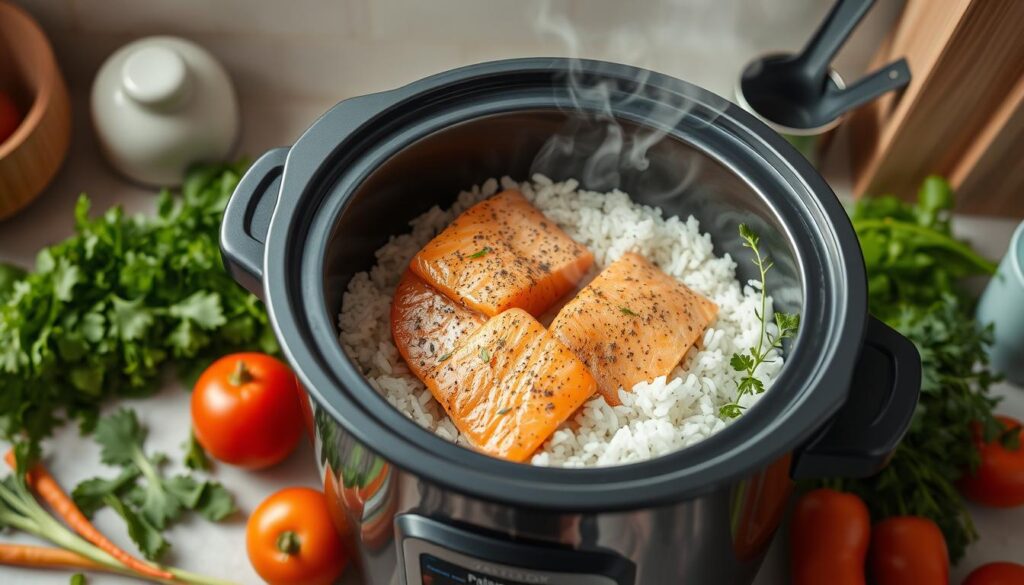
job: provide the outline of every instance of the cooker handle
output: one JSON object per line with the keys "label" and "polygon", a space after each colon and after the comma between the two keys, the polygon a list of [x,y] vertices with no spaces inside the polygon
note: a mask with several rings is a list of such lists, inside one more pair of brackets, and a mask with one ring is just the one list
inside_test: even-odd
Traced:
{"label": "cooker handle", "polygon": [[289,149],[283,147],[270,150],[255,161],[239,182],[227,204],[221,226],[220,243],[224,265],[233,279],[254,294],[262,298],[263,288],[262,284],[264,253],[264,245],[272,216],[277,203],[285,162]]}
{"label": "cooker handle", "polygon": [[885,465],[909,426],[916,406],[921,386],[921,361],[918,351],[911,341],[872,316],[868,322],[866,339],[853,376],[849,398],[827,426],[794,454],[792,473],[794,479],[833,477],[867,477],[876,473]]}

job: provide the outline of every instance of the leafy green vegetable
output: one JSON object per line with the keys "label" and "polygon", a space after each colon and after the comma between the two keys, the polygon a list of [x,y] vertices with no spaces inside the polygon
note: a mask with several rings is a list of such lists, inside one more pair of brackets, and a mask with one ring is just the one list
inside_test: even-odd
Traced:
{"label": "leafy green vegetable", "polygon": [[160,195],[155,215],[128,217],[117,207],[91,218],[89,198],[81,196],[75,210],[75,235],[38,253],[35,271],[25,276],[5,267],[0,296],[0,428],[8,437],[23,436],[36,442],[67,418],[75,418],[86,431],[95,423],[98,405],[107,397],[146,395],[159,384],[162,367],[172,362],[183,377],[195,375],[215,357],[234,351],[256,349],[272,353],[278,351],[261,302],[237,285],[223,268],[218,241],[223,209],[246,165],[202,166],[189,174],[178,199],[165,192]]}
{"label": "leafy green vegetable", "polygon": [[80,483],[73,491],[72,497],[85,514],[90,515],[103,506],[111,506],[125,521],[131,538],[147,558],[156,559],[170,546],[160,534],[169,524],[179,519],[185,510],[192,510],[213,521],[220,521],[235,511],[233,498],[222,485],[213,481],[200,481],[188,475],[176,475],[167,479],[159,471],[165,459],[162,455],[147,455],[142,448],[147,434],[132,410],[120,409],[115,413],[100,420],[94,435],[101,448],[101,461],[106,464],[123,467],[121,473],[113,479],[93,478]]}
{"label": "leafy green vegetable", "polygon": [[876,521],[889,516],[909,514],[929,517],[942,528],[952,559],[958,560],[977,534],[955,482],[979,462],[972,438],[971,424],[978,421],[987,440],[997,437],[1001,429],[991,412],[997,401],[988,394],[995,377],[988,371],[985,348],[991,341],[991,330],[979,327],[973,317],[973,302],[958,284],[966,276],[992,273],[995,266],[952,237],[949,220],[954,198],[949,185],[939,177],[928,177],[919,192],[917,204],[910,205],[891,197],[860,200],[851,216],[864,251],[870,287],[869,309],[915,343],[922,358],[922,393],[911,426],[887,467],[872,478],[828,480],[824,484],[861,495]]}
{"label": "leafy green vegetable", "polygon": [[731,355],[730,364],[735,371],[744,373],[738,384],[736,400],[720,407],[720,416],[734,418],[741,414],[743,408],[738,402],[745,395],[762,393],[766,389],[763,383],[756,375],[757,368],[768,359],[772,351],[781,349],[783,341],[794,336],[799,326],[799,315],[779,312],[774,313],[775,332],[768,330],[765,316],[767,308],[767,284],[766,277],[773,264],[768,256],[761,253],[759,235],[745,224],[740,224],[739,232],[744,242],[743,246],[752,250],[754,255],[752,261],[758,269],[760,281],[760,309],[754,312],[760,323],[760,330],[757,345],[744,352]]}
{"label": "leafy green vegetable", "polygon": [[917,204],[909,205],[891,196],[861,199],[857,204],[852,215],[868,269],[870,306],[873,313],[887,322],[897,320],[904,306],[927,306],[941,300],[947,294],[954,295],[969,310],[971,303],[957,284],[966,276],[994,273],[995,265],[977,254],[968,245],[953,238],[949,222],[953,204],[953,194],[947,182],[942,178],[931,176],[926,179],[919,192]]}

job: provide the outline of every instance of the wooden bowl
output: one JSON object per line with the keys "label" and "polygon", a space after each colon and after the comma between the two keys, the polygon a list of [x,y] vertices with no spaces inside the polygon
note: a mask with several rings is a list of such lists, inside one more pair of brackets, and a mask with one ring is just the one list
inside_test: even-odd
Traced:
{"label": "wooden bowl", "polygon": [[21,124],[9,138],[0,144],[0,220],[9,217],[32,201],[51,181],[61,166],[70,143],[71,115],[67,89],[51,47],[42,29],[24,10],[4,0],[0,0],[0,88],[11,95],[23,116]]}

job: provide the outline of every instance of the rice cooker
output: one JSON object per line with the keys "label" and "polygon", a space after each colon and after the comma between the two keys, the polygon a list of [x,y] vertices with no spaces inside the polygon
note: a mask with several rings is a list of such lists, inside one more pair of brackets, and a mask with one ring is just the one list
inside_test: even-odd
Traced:
{"label": "rice cooker", "polygon": [[[442,73],[394,90],[345,100],[324,114],[292,146],[268,151],[246,172],[226,208],[221,243],[225,263],[236,280],[265,301],[282,349],[308,396],[308,413],[331,512],[353,548],[366,585],[664,585],[670,583],[748,584],[753,580],[799,478],[869,476],[883,466],[908,426],[920,390],[920,360],[913,344],[868,314],[865,266],[854,230],[835,195],[811,165],[777,134],[736,106],[706,90],[665,75],[608,62],[535,58],[490,62]],[[717,254],[742,252],[737,226],[746,222],[760,234],[775,263],[767,281],[779,310],[801,313],[800,333],[786,346],[787,362],[770,391],[727,428],[688,448],[647,461],[613,467],[578,469],[536,467],[488,457],[435,436],[390,406],[371,386],[338,342],[337,317],[349,279],[375,265],[374,251],[432,206],[450,207],[459,191],[497,175],[524,180],[536,171],[558,180],[579,177],[584,188],[606,191],[616,187],[670,215],[695,216],[712,237]],[[600,174],[585,168],[608,140],[592,140],[613,130],[625,145],[645,145],[642,165],[624,150],[608,157]],[[752,264],[739,263],[739,279],[756,278]]]}

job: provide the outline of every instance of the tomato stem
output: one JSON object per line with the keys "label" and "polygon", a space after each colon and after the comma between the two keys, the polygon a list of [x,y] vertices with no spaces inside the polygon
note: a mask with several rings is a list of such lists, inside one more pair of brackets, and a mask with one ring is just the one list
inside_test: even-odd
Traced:
{"label": "tomato stem", "polygon": [[253,380],[253,376],[246,365],[244,361],[240,360],[236,363],[236,367],[228,379],[229,383],[234,386],[239,386]]}
{"label": "tomato stem", "polygon": [[1003,431],[997,436],[996,440],[1001,444],[1004,449],[1011,451],[1018,451],[1021,447],[1021,443],[1019,437],[1022,426],[1018,424],[1007,424],[1003,423]]}
{"label": "tomato stem", "polygon": [[300,551],[300,540],[297,534],[293,531],[285,531],[278,536],[276,544],[278,550],[288,555],[294,555]]}

